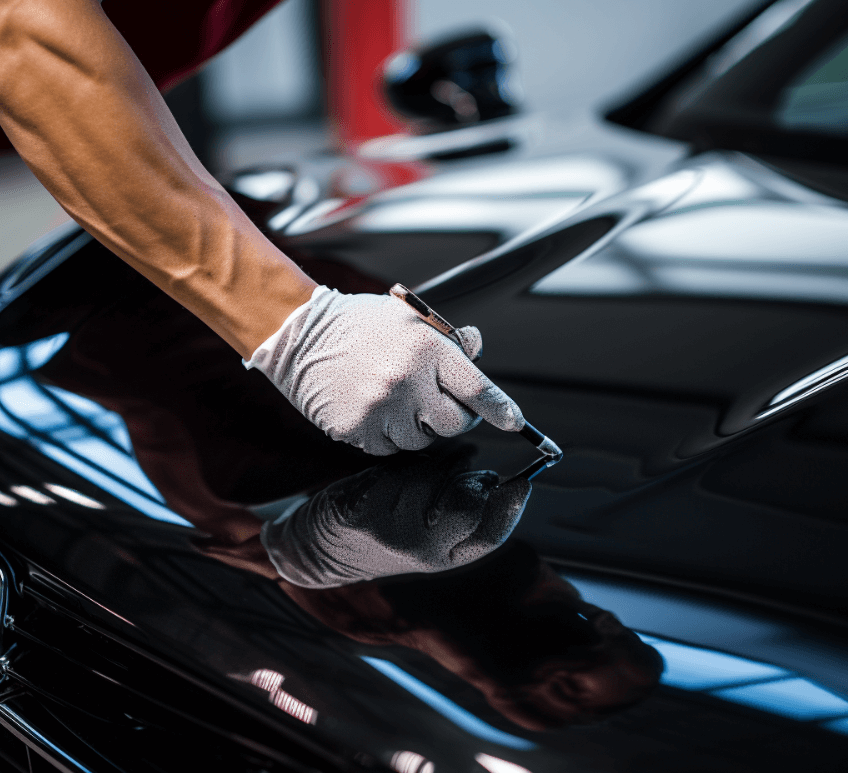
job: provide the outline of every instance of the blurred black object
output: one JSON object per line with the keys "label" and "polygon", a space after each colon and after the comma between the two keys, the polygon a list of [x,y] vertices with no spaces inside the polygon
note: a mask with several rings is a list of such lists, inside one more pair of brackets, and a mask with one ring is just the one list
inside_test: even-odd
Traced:
{"label": "blurred black object", "polygon": [[399,54],[390,60],[383,73],[383,87],[390,104],[402,115],[420,122],[424,131],[438,131],[508,116],[518,112],[518,98],[514,75],[510,67],[515,57],[512,42],[503,36],[497,37],[487,31],[479,30],[449,38],[433,45]]}

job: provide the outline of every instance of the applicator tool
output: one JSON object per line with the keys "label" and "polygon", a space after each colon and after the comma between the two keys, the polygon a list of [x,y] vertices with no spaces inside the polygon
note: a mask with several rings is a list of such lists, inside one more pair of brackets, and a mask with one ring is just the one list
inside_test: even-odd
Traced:
{"label": "applicator tool", "polygon": [[[390,289],[389,293],[408,305],[426,322],[443,334],[462,344],[456,328],[449,323],[432,309],[427,304],[404,285],[397,283]],[[560,461],[563,454],[562,450],[549,438],[525,420],[524,428],[517,433],[527,440],[539,451],[544,455],[538,462],[545,462],[531,477],[543,469]],[[531,468],[526,469],[514,477],[520,477]]]}

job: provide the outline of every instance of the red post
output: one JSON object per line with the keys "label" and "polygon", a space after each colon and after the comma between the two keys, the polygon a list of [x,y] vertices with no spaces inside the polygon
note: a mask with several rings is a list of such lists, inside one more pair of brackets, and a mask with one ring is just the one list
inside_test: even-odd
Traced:
{"label": "red post", "polygon": [[389,112],[379,88],[379,77],[383,63],[393,53],[404,48],[407,44],[408,0],[325,0],[323,8],[323,27],[327,84],[328,115],[340,150],[349,150],[369,139],[398,132],[403,124]]}

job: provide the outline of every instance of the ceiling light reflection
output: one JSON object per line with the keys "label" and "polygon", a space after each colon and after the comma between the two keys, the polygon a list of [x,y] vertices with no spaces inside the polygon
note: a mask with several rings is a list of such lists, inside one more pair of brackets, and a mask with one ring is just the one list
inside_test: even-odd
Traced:
{"label": "ceiling light reflection", "polygon": [[269,692],[279,689],[284,680],[284,676],[278,672],[268,669],[259,669],[252,672],[248,678],[251,684]]}
{"label": "ceiling light reflection", "polygon": [[16,499],[4,493],[0,492],[0,505],[7,507],[15,507],[18,503]]}
{"label": "ceiling light reflection", "polygon": [[475,760],[483,767],[491,773],[531,773],[528,769],[514,763],[482,753],[475,755]]}
{"label": "ceiling light reflection", "polygon": [[269,702],[291,716],[307,724],[313,724],[317,722],[318,713],[315,709],[294,697],[280,687],[286,678],[280,673],[271,669],[257,669],[246,676],[238,674],[230,674],[231,678],[247,682],[267,692]]}
{"label": "ceiling light reflection", "polygon": [[315,724],[317,720],[317,714],[316,710],[295,698],[291,695],[283,690],[278,689],[270,694],[269,698],[275,706],[291,716],[307,724]]}
{"label": "ceiling light reflection", "polygon": [[56,484],[45,483],[44,488],[52,493],[78,505],[94,509],[105,509],[105,505],[98,501],[81,493],[77,490]]}
{"label": "ceiling light reflection", "polygon": [[63,449],[42,441],[33,441],[33,445],[44,454],[58,462],[67,468],[83,477],[129,505],[137,511],[153,519],[193,528],[191,523],[164,506],[133,489],[116,478],[111,476],[69,453]]}
{"label": "ceiling light reflection", "polygon": [[10,490],[15,494],[36,504],[42,505],[55,504],[55,500],[39,491],[28,486],[22,485],[10,486]]}
{"label": "ceiling light reflection", "polygon": [[401,751],[394,754],[391,761],[391,767],[398,773],[434,773],[435,769],[434,763],[417,753],[409,751]]}

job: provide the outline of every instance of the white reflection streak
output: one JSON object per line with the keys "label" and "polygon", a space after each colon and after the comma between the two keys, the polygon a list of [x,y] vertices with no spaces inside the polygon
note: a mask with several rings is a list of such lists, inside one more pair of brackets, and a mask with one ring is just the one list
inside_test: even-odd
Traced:
{"label": "white reflection streak", "polygon": [[548,219],[564,217],[579,207],[591,192],[580,192],[574,196],[566,197],[490,201],[482,200],[470,201],[459,198],[445,198],[426,201],[405,201],[389,202],[357,217],[356,228],[364,232],[386,232],[407,233],[420,231],[439,232],[448,229],[463,231],[488,231],[510,235],[521,231]]}
{"label": "white reflection streak", "polygon": [[832,363],[791,385],[780,392],[770,401],[767,408],[754,417],[759,420],[767,417],[817,393],[845,379],[848,375],[848,356]]}
{"label": "white reflection streak", "polygon": [[475,755],[475,760],[483,767],[491,773],[532,773],[527,769],[514,763],[482,753]]}
{"label": "white reflection streak", "polygon": [[709,207],[666,216],[634,226],[605,248],[564,264],[533,285],[531,291],[538,294],[571,295],[637,295],[651,293],[672,293],[698,296],[848,303],[848,220],[844,212],[822,207],[799,208],[781,204]]}
{"label": "white reflection streak", "polygon": [[279,689],[284,679],[283,675],[275,671],[268,669],[259,669],[251,673],[249,679],[250,683],[266,691],[271,692]]}
{"label": "white reflection streak", "polygon": [[232,187],[237,192],[259,201],[272,201],[288,192],[295,181],[294,173],[284,170],[267,170],[254,174],[241,175],[233,182]]}
{"label": "white reflection streak", "polygon": [[310,724],[314,724],[317,719],[317,712],[312,708],[295,698],[285,691],[278,689],[269,696],[272,703],[278,708],[290,715],[303,722]]}
{"label": "white reflection streak", "polygon": [[0,505],[7,507],[15,507],[18,503],[16,499],[4,493],[0,492]]}
{"label": "white reflection streak", "polygon": [[434,773],[435,769],[434,763],[417,753],[409,751],[399,751],[394,754],[391,761],[392,768],[399,773]]}
{"label": "white reflection streak", "polygon": [[44,488],[54,494],[76,504],[94,509],[105,509],[104,505],[98,501],[83,494],[77,490],[56,484],[45,483]]}
{"label": "white reflection streak", "polygon": [[42,505],[55,504],[55,500],[31,487],[22,485],[10,486],[10,490],[15,494],[36,504]]}
{"label": "white reflection streak", "polygon": [[[318,716],[317,711],[280,688],[285,676],[271,669],[257,669],[251,673],[247,679],[250,683],[269,693],[269,701],[278,708],[297,719],[308,724],[315,724]],[[236,677],[242,679],[245,677]]]}

